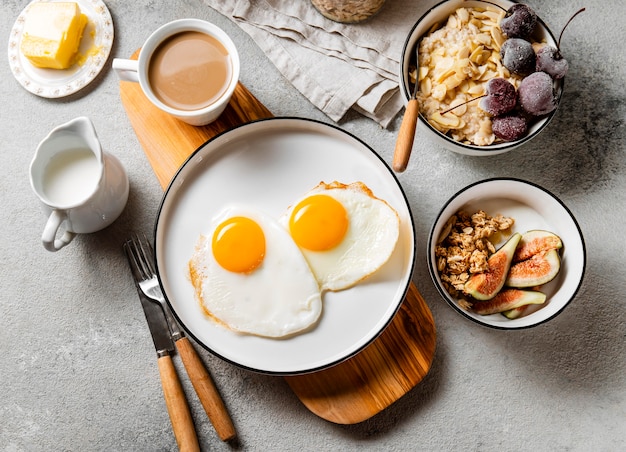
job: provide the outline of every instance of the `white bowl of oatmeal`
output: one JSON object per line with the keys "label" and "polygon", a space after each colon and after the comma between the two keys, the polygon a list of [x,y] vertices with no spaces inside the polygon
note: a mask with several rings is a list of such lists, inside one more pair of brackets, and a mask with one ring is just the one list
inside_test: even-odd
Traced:
{"label": "white bowl of oatmeal", "polygon": [[[579,226],[571,212],[556,196],[538,185],[514,178],[494,178],[477,182],[464,188],[450,198],[442,208],[434,223],[429,236],[428,266],[431,277],[440,294],[453,309],[469,320],[491,328],[512,330],[533,327],[546,322],[555,317],[574,299],[582,283],[586,262],[586,254],[583,236]],[[562,245],[558,251],[560,258],[560,268],[555,278],[539,287],[529,287],[523,290],[539,292],[545,295],[545,301],[540,304],[527,306],[521,315],[513,319],[506,317],[503,313],[481,314],[476,311],[475,306],[488,301],[475,300],[463,292],[464,282],[474,272],[481,272],[476,267],[477,242],[490,231],[486,230],[493,226],[493,230],[503,229],[488,237],[494,248],[487,253],[488,257],[516,233],[524,234],[530,231],[549,231],[560,238]],[[450,234],[451,229],[458,232],[453,241],[444,241]],[[450,226],[450,218],[457,224],[467,220],[461,227]],[[505,285],[500,291],[511,289]],[[446,266],[450,262],[455,262],[454,266]]]}
{"label": "white bowl of oatmeal", "polygon": [[[507,152],[528,142],[542,131],[549,123],[557,110],[529,119],[527,133],[522,137],[513,141],[504,141],[494,135],[491,128],[491,116],[479,107],[480,101],[474,100],[447,113],[441,114],[449,108],[485,94],[485,86],[491,78],[505,78],[517,88],[523,77],[512,73],[501,64],[500,47],[507,38],[499,29],[499,20],[515,2],[504,0],[482,1],[446,0],[429,9],[416,23],[409,34],[402,52],[400,72],[400,89],[406,104],[411,98],[417,77],[419,85],[417,96],[420,112],[417,131],[432,137],[434,141],[448,149],[461,154],[477,156],[487,156]],[[535,50],[546,43],[556,47],[556,39],[541,18],[537,16],[537,25],[530,39]],[[557,109],[563,90],[563,79],[553,81]],[[452,73],[454,77],[447,77],[445,72]],[[421,50],[422,55],[418,64],[418,55]],[[453,81],[457,73],[460,80]]]}

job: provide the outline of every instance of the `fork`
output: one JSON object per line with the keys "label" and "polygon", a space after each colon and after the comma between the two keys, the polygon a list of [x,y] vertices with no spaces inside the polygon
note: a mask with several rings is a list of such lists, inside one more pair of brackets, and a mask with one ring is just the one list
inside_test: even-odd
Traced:
{"label": "fork", "polygon": [[133,250],[132,255],[141,274],[138,284],[143,293],[151,300],[161,306],[170,329],[171,336],[174,341],[188,375],[201,403],[218,435],[224,441],[228,441],[234,438],[236,434],[233,423],[221,397],[210,375],[193,346],[179,326],[166,301],[157,277],[153,248],[147,239],[135,235],[127,242]]}

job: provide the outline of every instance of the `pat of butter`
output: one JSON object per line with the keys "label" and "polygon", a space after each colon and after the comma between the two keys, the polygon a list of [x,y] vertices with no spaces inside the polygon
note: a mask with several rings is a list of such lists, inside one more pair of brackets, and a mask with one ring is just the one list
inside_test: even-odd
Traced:
{"label": "pat of butter", "polygon": [[24,56],[35,66],[44,68],[65,69],[71,66],[73,58],[78,50],[84,29],[88,20],[86,15],[82,14],[78,4],[73,2],[38,2],[32,4],[27,11],[20,48]]}

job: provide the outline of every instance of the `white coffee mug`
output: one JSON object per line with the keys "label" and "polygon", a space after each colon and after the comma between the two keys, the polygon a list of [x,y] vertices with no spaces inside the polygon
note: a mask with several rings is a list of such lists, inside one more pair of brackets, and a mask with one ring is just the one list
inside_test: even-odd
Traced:
{"label": "white coffee mug", "polygon": [[[153,32],[144,43],[141,49],[137,60],[114,58],[112,65],[119,78],[124,81],[138,82],[143,92],[153,105],[174,117],[195,126],[202,126],[210,123],[217,119],[229,103],[239,80],[240,64],[239,56],[235,45],[227,34],[217,26],[204,20],[188,18],[176,20],[163,25]],[[152,86],[150,78],[150,64],[155,51],[160,51],[162,45],[170,40],[182,35],[186,32],[200,32],[216,40],[227,52],[226,60],[229,65],[230,77],[225,82],[222,93],[219,98],[202,107],[191,109],[183,109],[164,102],[163,98],[158,96],[158,90]],[[182,86],[190,84],[188,80]],[[187,92],[194,91],[186,87]]]}
{"label": "white coffee mug", "polygon": [[118,218],[126,205],[129,193],[129,181],[125,170],[117,158],[103,151],[92,122],[86,117],[79,117],[54,129],[40,142],[30,166],[30,182],[33,190],[40,200],[44,211],[48,216],[42,237],[43,246],[49,251],[57,251],[70,243],[77,233],[92,233],[105,228]]}

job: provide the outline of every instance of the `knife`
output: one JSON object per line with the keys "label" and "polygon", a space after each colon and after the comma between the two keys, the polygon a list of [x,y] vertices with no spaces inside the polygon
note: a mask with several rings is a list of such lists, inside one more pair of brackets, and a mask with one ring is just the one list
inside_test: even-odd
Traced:
{"label": "knife", "polygon": [[[200,451],[198,440],[190,410],[172,360],[171,355],[175,348],[166,320],[160,306],[148,299],[143,293],[135,281],[136,287],[153,340],[157,354],[157,361],[166,405],[179,450],[183,451]],[[128,256],[128,251],[125,244],[125,250]],[[131,264],[131,269],[135,272]]]}

